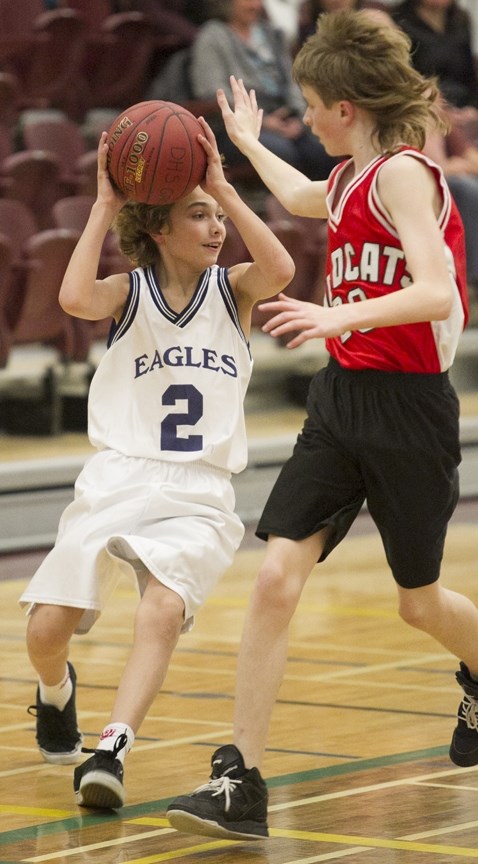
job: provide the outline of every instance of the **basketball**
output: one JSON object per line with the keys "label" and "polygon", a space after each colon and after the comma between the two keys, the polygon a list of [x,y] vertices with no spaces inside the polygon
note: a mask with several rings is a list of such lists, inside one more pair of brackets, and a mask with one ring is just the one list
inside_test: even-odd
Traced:
{"label": "basketball", "polygon": [[198,120],[191,112],[177,104],[159,100],[152,100],[135,104],[117,116],[108,131],[108,149],[107,164],[110,177],[116,187],[129,200],[154,205],[170,204],[190,193],[204,179],[207,163],[206,153],[196,137],[203,131]]}

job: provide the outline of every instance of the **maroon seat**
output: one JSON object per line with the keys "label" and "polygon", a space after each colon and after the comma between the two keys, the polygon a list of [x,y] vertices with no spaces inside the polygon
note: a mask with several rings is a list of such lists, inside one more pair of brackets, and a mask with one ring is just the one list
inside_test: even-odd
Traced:
{"label": "maroon seat", "polygon": [[34,23],[40,14],[46,10],[43,0],[0,0],[0,64],[2,69],[13,73],[17,75],[23,72],[28,64],[31,54],[34,37]]}
{"label": "maroon seat", "polygon": [[95,196],[81,194],[64,197],[55,202],[53,209],[53,217],[56,227],[70,229],[82,232],[90,215],[91,209],[95,200]]}
{"label": "maroon seat", "polygon": [[27,205],[20,200],[5,198],[0,198],[0,233],[9,240],[13,250],[9,283],[10,296],[6,313],[10,329],[13,328],[18,318],[23,301],[26,276],[28,265],[24,253],[27,242],[35,234],[39,232],[38,224],[33,213]]}
{"label": "maroon seat", "polygon": [[20,76],[21,82],[21,104],[23,109],[42,109],[55,108],[64,112],[71,118],[78,120],[82,118],[85,109],[87,84],[83,76],[84,58],[86,47],[86,25],[80,13],[70,8],[59,8],[49,11],[45,11],[35,19],[33,31],[34,37],[28,62]]}
{"label": "maroon seat", "polygon": [[303,233],[303,247],[299,257],[294,259],[296,267],[296,274],[293,281],[287,290],[291,295],[305,300],[319,303],[323,302],[325,283],[325,270],[327,243],[327,220],[293,215],[288,212],[273,195],[268,194],[265,201],[265,218],[267,222],[284,226],[293,226]]}
{"label": "maroon seat", "polygon": [[56,119],[33,119],[25,123],[23,127],[23,139],[25,148],[32,150],[42,150],[53,154],[57,159],[60,170],[59,178],[62,188],[62,197],[76,192],[78,188],[78,162],[87,153],[87,146],[79,125],[74,121],[68,118],[60,118]]}
{"label": "maroon seat", "polygon": [[20,82],[18,78],[14,73],[6,71],[0,71],[0,124],[4,129],[9,130],[10,134],[13,134],[13,129],[18,119],[20,108]]}
{"label": "maroon seat", "polygon": [[133,11],[109,15],[103,22],[99,34],[89,40],[86,59],[85,76],[90,83],[89,102],[88,108],[117,107],[119,112],[131,105],[143,100],[149,77],[150,65],[155,47],[154,29],[149,18],[142,13]]}
{"label": "maroon seat", "polygon": [[11,331],[11,327],[9,321],[9,312],[12,300],[14,247],[10,239],[7,235],[0,233],[0,368],[4,368],[7,364],[12,340]]}
{"label": "maroon seat", "polygon": [[28,240],[25,249],[25,255],[28,265],[23,301],[19,316],[12,334],[12,344],[38,343],[52,345],[57,348],[63,360],[85,360],[87,355],[89,344],[87,328],[77,328],[72,317],[65,313],[59,304],[58,297],[64,274],[79,237],[78,232],[64,229],[53,229],[37,233]]}
{"label": "maroon seat", "polygon": [[112,6],[110,0],[68,0],[68,7],[76,10],[81,16],[85,23],[88,34],[94,34],[98,33],[105,19],[111,14]]}
{"label": "maroon seat", "polygon": [[60,183],[60,166],[57,158],[53,153],[42,150],[22,150],[6,157],[0,164],[0,188],[2,196],[19,200],[28,206],[34,215],[40,230],[48,228],[52,225],[51,209],[54,203],[62,194],[62,187]]}

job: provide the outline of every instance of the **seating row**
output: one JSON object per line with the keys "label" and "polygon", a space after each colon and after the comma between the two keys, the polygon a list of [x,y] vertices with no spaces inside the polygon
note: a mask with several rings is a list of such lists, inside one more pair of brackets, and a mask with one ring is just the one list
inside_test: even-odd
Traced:
{"label": "seating row", "polygon": [[[74,361],[83,362],[87,360],[91,344],[96,339],[106,337],[111,322],[88,322],[73,318],[62,311],[57,300],[63,276],[91,208],[94,198],[90,196],[70,196],[53,203],[54,227],[44,230],[39,229],[34,213],[22,201],[0,197],[0,368],[8,365],[10,352],[15,345],[33,343],[52,345],[57,349],[59,359],[65,362]],[[114,234],[110,232],[104,244],[99,274],[103,276],[130,269],[130,263],[120,252]]]}
{"label": "seating row", "polygon": [[[164,33],[151,17],[139,11],[130,11],[110,14],[99,21],[97,29],[90,29],[87,17],[79,9],[69,5],[46,11],[41,0],[18,0],[14,4],[9,0],[0,0],[0,68],[14,76],[18,85],[13,93],[18,110],[54,108],[64,111],[71,119],[81,120],[89,109],[100,107],[116,107],[120,110],[143,99],[150,79],[172,53],[184,45],[183,37],[173,33]],[[17,7],[23,5],[30,7],[22,13]]]}

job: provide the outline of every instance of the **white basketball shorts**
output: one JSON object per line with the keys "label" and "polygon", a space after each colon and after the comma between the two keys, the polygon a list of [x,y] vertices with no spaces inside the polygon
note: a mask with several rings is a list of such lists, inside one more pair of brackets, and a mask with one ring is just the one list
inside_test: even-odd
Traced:
{"label": "white basketball shorts", "polygon": [[97,453],[89,459],[76,481],[74,500],[65,510],[61,518],[55,545],[43,561],[19,600],[21,605],[47,604],[69,606],[85,609],[76,633],[88,632],[113,592],[122,572],[134,577],[140,594],[144,591],[150,574],[181,597],[185,607],[184,633],[192,627],[194,615],[203,604],[221,576],[230,565],[243,537],[244,527],[234,510],[235,497],[229,474],[204,463],[175,463],[125,456],[109,449]]}

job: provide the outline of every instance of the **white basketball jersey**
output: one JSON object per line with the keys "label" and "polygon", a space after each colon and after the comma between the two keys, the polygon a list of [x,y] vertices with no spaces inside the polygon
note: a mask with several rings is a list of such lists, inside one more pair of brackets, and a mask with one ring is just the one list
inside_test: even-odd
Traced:
{"label": "white basketball jersey", "polygon": [[248,342],[240,325],[236,302],[224,268],[213,266],[202,273],[193,296],[185,309],[178,314],[167,305],[153,268],[137,268],[130,275],[130,291],[120,322],[113,329],[108,349],[99,364],[90,387],[88,428],[91,443],[99,449],[112,448],[126,455],[176,462],[199,460],[231,472],[239,472],[246,466],[247,446],[243,403],[252,370],[252,362]]}

